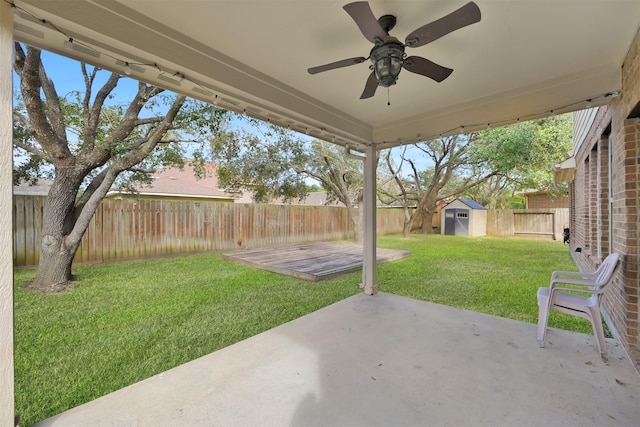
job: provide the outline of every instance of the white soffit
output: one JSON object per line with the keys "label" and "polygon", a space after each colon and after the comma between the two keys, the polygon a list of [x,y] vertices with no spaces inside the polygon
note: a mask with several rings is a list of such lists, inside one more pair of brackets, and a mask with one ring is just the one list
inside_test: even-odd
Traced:
{"label": "white soffit", "polygon": [[566,184],[570,183],[574,178],[576,170],[576,165],[575,156],[570,157],[559,164],[554,165],[553,169],[554,173],[554,182],[559,185]]}
{"label": "white soffit", "polygon": [[[357,56],[368,56],[371,46],[342,6],[349,1],[190,0],[14,0],[21,11],[16,17],[15,35],[18,40],[115,71],[124,73],[124,62],[144,64],[131,67],[133,77],[193,96],[229,108],[337,143],[375,144],[381,148],[428,138],[525,120],[606,103],[620,87],[621,64],[640,25],[640,0],[542,1],[477,0],[483,20],[424,46],[406,51],[454,69],[452,76],[440,83],[403,70],[388,95],[391,105],[387,105],[387,90],[379,87],[374,98],[359,100],[369,71],[368,62],[311,76],[306,70],[310,67]],[[412,31],[463,6],[466,1],[369,1],[374,15],[394,14],[398,21],[391,34],[402,40]],[[64,50],[66,38],[72,37],[78,49]]]}

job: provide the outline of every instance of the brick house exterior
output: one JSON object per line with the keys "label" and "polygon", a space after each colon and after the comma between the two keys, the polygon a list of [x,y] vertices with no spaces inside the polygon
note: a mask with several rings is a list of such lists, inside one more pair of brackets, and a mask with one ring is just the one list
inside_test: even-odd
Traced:
{"label": "brick house exterior", "polygon": [[526,192],[524,195],[526,202],[526,209],[539,209],[550,208],[554,209],[563,208],[569,208],[569,196],[564,194],[559,195],[553,194],[548,191],[536,191],[534,192]]}
{"label": "brick house exterior", "polygon": [[569,184],[570,195],[571,237],[570,249],[577,265],[583,271],[593,271],[609,252],[618,252],[621,256],[621,263],[616,272],[612,284],[605,295],[603,305],[605,318],[623,345],[636,367],[640,372],[640,336],[639,315],[640,281],[639,269],[640,193],[640,32],[630,47],[622,68],[621,92],[609,105],[574,113],[574,143],[575,177]]}

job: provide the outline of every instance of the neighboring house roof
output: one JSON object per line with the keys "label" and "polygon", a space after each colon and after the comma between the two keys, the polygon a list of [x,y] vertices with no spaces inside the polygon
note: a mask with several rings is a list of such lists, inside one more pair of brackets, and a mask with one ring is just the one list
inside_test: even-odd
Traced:
{"label": "neighboring house roof", "polygon": [[[328,196],[326,192],[319,191],[317,192],[310,192],[304,200],[294,202],[292,203],[300,204],[318,206],[323,206],[327,204]],[[332,206],[336,206],[338,205],[343,206],[343,204],[337,201],[333,201],[330,205]]]}
{"label": "neighboring house roof", "polygon": [[[525,197],[529,197],[545,195],[550,195],[554,194],[554,192],[550,190],[537,190],[532,189],[528,190],[525,190],[521,192],[516,193],[516,194],[521,195]],[[556,190],[555,194],[559,194],[560,193]]]}
{"label": "neighboring house roof", "polygon": [[153,182],[149,184],[139,184],[134,186],[140,195],[155,196],[195,197],[217,199],[234,199],[238,197],[233,194],[225,192],[218,187],[217,169],[217,165],[209,162],[205,166],[205,175],[202,179],[196,176],[191,162],[187,160],[182,170],[177,167],[168,167],[159,169],[153,176]]}
{"label": "neighboring house roof", "polygon": [[31,185],[25,182],[22,182],[18,185],[14,185],[13,190],[14,195],[41,196],[47,196],[50,188],[52,184],[52,181],[48,179],[39,179],[35,185]]}
{"label": "neighboring house roof", "polygon": [[[327,204],[328,197],[328,193],[324,191],[319,191],[315,192],[310,192],[305,199],[293,199],[286,204],[298,205],[321,206],[327,206],[342,207],[346,206],[342,202],[335,200]],[[396,208],[401,207],[398,205],[392,205],[384,204],[381,200],[377,199],[376,204],[378,208]],[[283,202],[276,201],[271,203],[284,204]]]}
{"label": "neighboring house roof", "polygon": [[[252,195],[248,192],[228,193],[218,187],[217,164],[210,162],[206,163],[206,175],[203,179],[196,176],[189,160],[185,160],[185,165],[182,170],[177,167],[170,167],[159,169],[153,176],[153,182],[149,184],[140,184],[135,186],[138,194],[146,196],[181,197],[192,197],[218,199],[234,199],[234,203],[253,203]],[[304,199],[294,199],[286,204],[321,206],[326,204],[327,192],[312,192]],[[342,203],[332,203],[331,206],[342,206]],[[281,201],[273,201],[270,203],[285,204]],[[118,192],[110,192],[110,195],[121,194]]]}
{"label": "neighboring house roof", "polygon": [[327,205],[327,201],[328,197],[327,193],[323,191],[318,191],[314,192],[309,192],[306,198],[302,199],[293,199],[285,203],[282,199],[272,201],[269,203],[276,204],[300,205],[315,206],[344,206],[340,201],[334,201]]}
{"label": "neighboring house roof", "polygon": [[450,204],[456,201],[456,200],[464,204],[470,208],[472,209],[487,210],[487,208],[475,201],[471,199],[458,198],[453,201],[448,204]]}

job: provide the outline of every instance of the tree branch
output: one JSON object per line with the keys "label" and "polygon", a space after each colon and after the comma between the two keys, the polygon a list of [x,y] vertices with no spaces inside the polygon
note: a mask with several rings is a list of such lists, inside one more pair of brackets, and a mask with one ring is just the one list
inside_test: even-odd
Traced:
{"label": "tree branch", "polygon": [[[126,111],[120,123],[109,135],[105,141],[105,145],[109,147],[116,143],[125,140],[127,137],[137,125],[138,116],[145,103],[151,98],[164,90],[140,82],[138,86],[138,91]],[[161,122],[161,129],[169,130],[171,122],[167,127],[165,116]],[[175,110],[175,105],[170,108],[168,115],[173,110],[176,114],[182,106],[184,99],[182,99],[177,110]],[[178,102],[178,97],[175,101]]]}
{"label": "tree branch", "polygon": [[121,158],[114,161],[113,166],[119,173],[136,165],[146,158],[163,138],[165,134],[170,128],[175,118],[186,100],[185,95],[178,95],[175,101],[169,109],[165,117],[159,126],[155,128],[151,136],[144,142],[135,149],[129,151]]}
{"label": "tree branch", "polygon": [[40,58],[40,50],[31,47],[27,47],[27,54],[21,68],[20,74],[21,92],[36,138],[47,152],[49,152],[52,159],[64,159],[70,157],[71,153],[67,144],[66,137],[63,139],[58,138],[58,135],[47,118],[45,107],[40,96],[41,85],[40,76],[41,61]]}
{"label": "tree branch", "polygon": [[[86,104],[84,108],[85,115],[84,132],[84,143],[83,150],[86,152],[93,150],[95,146],[95,142],[99,127],[100,117],[106,98],[112,93],[121,77],[117,73],[112,73],[109,78],[99,90],[91,108],[89,108],[89,100],[85,99],[84,103]],[[86,93],[90,94],[92,85],[95,78],[96,69],[94,69],[92,76],[86,79],[87,84]],[[86,74],[85,65],[83,64],[84,73]],[[86,151],[84,149],[86,145]]]}
{"label": "tree branch", "polygon": [[162,116],[155,116],[157,117],[142,118],[136,119],[135,124],[136,126],[149,124],[153,124],[161,122],[165,118]]}
{"label": "tree branch", "polygon": [[53,159],[44,151],[40,150],[37,148],[28,144],[26,144],[19,140],[14,138],[13,141],[13,145],[39,157],[45,160],[50,163],[53,163]]}
{"label": "tree branch", "polygon": [[55,88],[53,81],[49,79],[41,62],[39,63],[39,76],[46,101],[46,106],[47,110],[46,114],[54,132],[55,132],[57,139],[66,143],[67,140],[66,135],[66,128],[64,123],[64,119],[60,103],[60,99]]}
{"label": "tree branch", "polygon": [[98,175],[105,174],[101,178],[99,184],[91,192],[90,196],[83,200],[82,207],[78,206],[74,207],[74,215],[77,217],[75,223],[71,231],[67,236],[67,240],[71,242],[79,242],[87,228],[100,202],[105,196],[118,175],[114,170],[107,168]]}
{"label": "tree branch", "polygon": [[82,195],[75,204],[74,209],[74,218],[77,220],[78,217],[91,197],[100,186],[104,180],[107,175],[108,168],[106,168],[93,178],[85,190]]}
{"label": "tree branch", "polygon": [[473,187],[478,185],[491,177],[496,175],[495,171],[477,179],[468,181],[465,185],[449,192],[449,193],[445,194],[440,197],[442,199],[446,199],[462,193],[467,190]]}

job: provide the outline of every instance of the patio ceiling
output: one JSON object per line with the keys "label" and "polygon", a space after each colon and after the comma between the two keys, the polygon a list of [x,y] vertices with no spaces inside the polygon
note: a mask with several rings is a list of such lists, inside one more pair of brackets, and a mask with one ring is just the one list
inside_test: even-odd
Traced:
{"label": "patio ceiling", "polygon": [[[15,38],[30,44],[124,74],[125,62],[131,63],[132,77],[207,101],[331,141],[360,148],[373,142],[378,149],[428,138],[504,124],[587,107],[606,103],[619,88],[622,62],[640,25],[640,4],[637,0],[595,1],[539,1],[475,0],[482,12],[482,20],[424,46],[409,51],[455,70],[442,84],[404,70],[389,93],[391,105],[387,105],[387,90],[381,87],[371,99],[359,100],[369,73],[368,62],[315,75],[307,74],[307,68],[347,58],[367,56],[372,46],[359,31],[354,21],[341,7],[350,1],[300,1],[56,0],[16,0]],[[467,1],[370,1],[374,15],[393,14],[399,19],[391,33],[401,40],[413,30],[455,10]],[[70,49],[64,47],[70,36],[74,40]]]}

